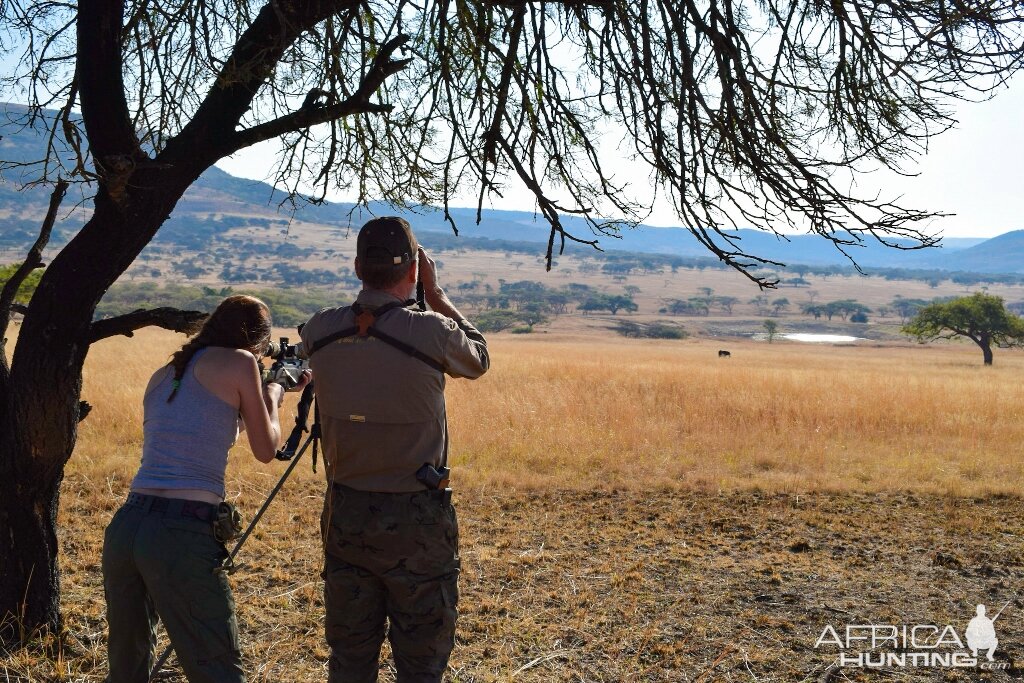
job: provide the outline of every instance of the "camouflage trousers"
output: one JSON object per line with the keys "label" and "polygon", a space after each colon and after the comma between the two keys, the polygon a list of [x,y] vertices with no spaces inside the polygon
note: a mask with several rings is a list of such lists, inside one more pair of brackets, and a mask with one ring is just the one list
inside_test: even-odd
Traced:
{"label": "camouflage trousers", "polygon": [[[190,683],[243,683],[235,605],[227,577],[222,573],[213,573],[227,555],[224,545],[215,539],[210,522],[181,515],[182,507],[196,507],[189,501],[134,495],[117,511],[106,530],[102,558],[102,571],[109,629],[108,648],[109,673],[107,683],[147,683],[155,658],[157,618],[162,620],[175,651],[179,663]],[[132,504],[133,497],[143,501]]]}
{"label": "camouflage trousers", "polygon": [[386,635],[391,644],[399,683],[440,683],[453,647],[457,614],[459,561],[457,520],[454,509],[439,492],[393,493],[362,492],[335,483],[327,495],[322,521],[325,543],[324,587],[326,612],[325,635],[331,650],[328,683],[372,683],[377,680],[380,650]]}

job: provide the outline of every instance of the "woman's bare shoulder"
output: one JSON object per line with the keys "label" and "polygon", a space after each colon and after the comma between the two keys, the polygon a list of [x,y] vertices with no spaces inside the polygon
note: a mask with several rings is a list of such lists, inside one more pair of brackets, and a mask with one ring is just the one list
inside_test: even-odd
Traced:
{"label": "woman's bare shoulder", "polygon": [[148,395],[172,370],[172,366],[168,364],[156,370],[151,377],[143,394]]}
{"label": "woman's bare shoulder", "polygon": [[215,369],[219,373],[225,373],[242,378],[246,378],[252,373],[257,361],[251,352],[243,349],[220,347],[208,347],[200,361],[203,368]]}

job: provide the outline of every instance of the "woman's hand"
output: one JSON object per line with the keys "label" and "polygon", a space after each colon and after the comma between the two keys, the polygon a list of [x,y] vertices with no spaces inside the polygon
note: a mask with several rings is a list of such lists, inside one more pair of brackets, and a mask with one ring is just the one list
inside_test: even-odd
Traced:
{"label": "woman's hand", "polygon": [[285,390],[281,384],[274,382],[270,382],[263,385],[263,394],[269,412],[271,405],[279,409],[283,402]]}

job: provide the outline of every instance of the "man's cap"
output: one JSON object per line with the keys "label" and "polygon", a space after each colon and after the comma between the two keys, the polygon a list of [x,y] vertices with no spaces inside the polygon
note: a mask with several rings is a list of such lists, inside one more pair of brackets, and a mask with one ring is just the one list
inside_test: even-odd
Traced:
{"label": "man's cap", "polygon": [[373,219],[363,226],[357,236],[357,256],[361,263],[372,265],[399,265],[410,262],[417,256],[418,244],[409,223],[400,217],[389,216]]}

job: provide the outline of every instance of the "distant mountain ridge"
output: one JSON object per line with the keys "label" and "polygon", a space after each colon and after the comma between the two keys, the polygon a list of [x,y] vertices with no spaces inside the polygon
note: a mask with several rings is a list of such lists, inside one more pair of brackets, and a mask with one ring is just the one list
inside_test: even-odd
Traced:
{"label": "distant mountain ridge", "polygon": [[[267,183],[240,178],[215,167],[209,170],[190,188],[156,238],[162,242],[196,241],[196,230],[221,230],[204,219],[211,214],[245,216],[250,221],[263,218],[269,223],[298,219],[306,222],[339,226],[358,226],[371,215],[401,213],[380,202],[361,207],[345,203],[316,204],[299,201],[293,211],[286,193]],[[1024,273],[1024,229],[987,240],[967,238],[946,238],[941,249],[907,251],[889,248],[875,242],[846,248],[860,266],[870,268],[913,268],[992,273]],[[762,231],[747,229],[729,233],[746,252],[791,265],[850,265],[850,261],[828,241],[815,235],[776,236]],[[546,223],[531,211],[483,210],[481,223],[477,226],[475,208],[454,208],[450,211],[464,237],[536,243],[540,252],[549,237]],[[8,174],[0,184],[0,244],[23,244],[34,238],[48,196],[42,188],[21,190],[17,181]],[[713,256],[685,229],[641,226],[624,232],[621,239],[602,237],[600,242],[603,249],[688,257],[709,257]],[[40,132],[21,128],[15,120],[25,112],[24,106],[0,104],[0,161],[28,161],[42,156],[44,139]],[[439,208],[421,207],[407,216],[418,231],[452,233]],[[58,228],[56,238],[65,237],[84,222],[88,214],[80,208]],[[563,216],[563,223],[571,233],[589,237],[591,233],[584,220],[574,216]]]}

